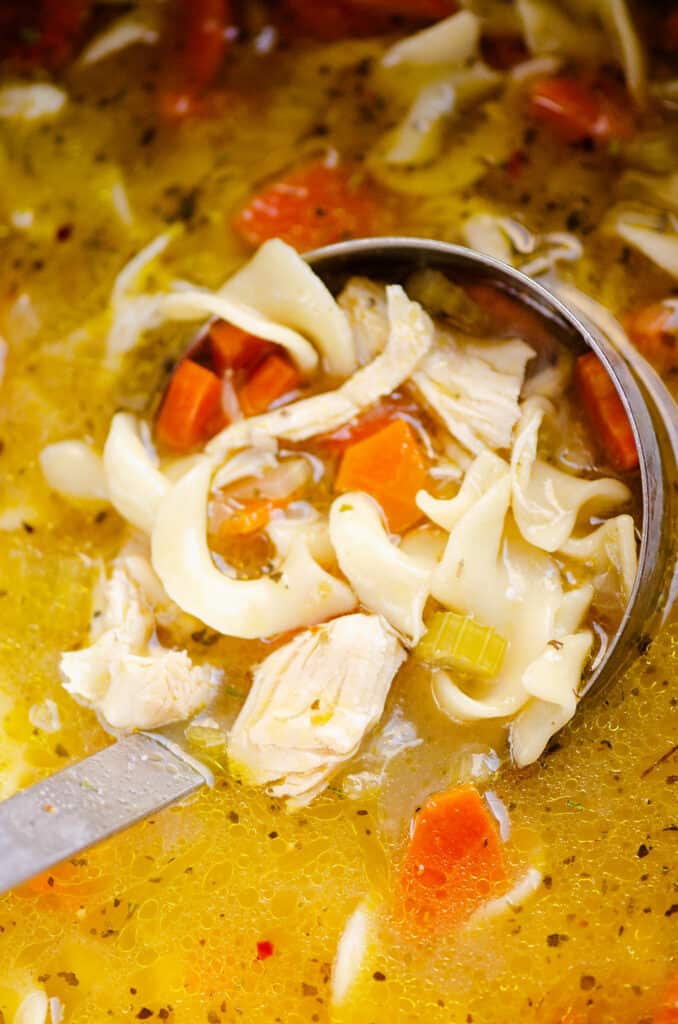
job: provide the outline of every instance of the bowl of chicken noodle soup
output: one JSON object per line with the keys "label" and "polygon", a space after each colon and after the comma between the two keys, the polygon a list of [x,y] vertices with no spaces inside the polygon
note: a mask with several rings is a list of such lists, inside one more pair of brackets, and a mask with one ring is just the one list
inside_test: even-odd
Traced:
{"label": "bowl of chicken noodle soup", "polygon": [[[90,755],[158,748],[200,770],[192,795],[74,856],[0,895],[0,1024],[99,1024],[104,1020],[223,1024],[416,1024],[674,1024],[678,1018],[676,849],[678,631],[675,618],[678,457],[677,17],[669,1],[509,0],[134,0],[4,0],[0,14],[0,536],[0,800],[21,791]],[[126,788],[110,783],[125,808],[141,790],[129,760]],[[60,805],[41,805],[57,836]],[[92,785],[84,759],[78,776],[88,800]]]}

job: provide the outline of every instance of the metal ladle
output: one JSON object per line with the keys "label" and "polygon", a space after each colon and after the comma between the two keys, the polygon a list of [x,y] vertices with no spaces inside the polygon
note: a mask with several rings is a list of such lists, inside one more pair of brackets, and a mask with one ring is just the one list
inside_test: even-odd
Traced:
{"label": "metal ladle", "polygon": [[[544,287],[504,263],[462,247],[422,239],[380,238],[336,244],[306,255],[307,260],[335,294],[350,276],[361,275],[388,283],[404,281],[416,268],[436,268],[452,278],[480,281],[499,287],[537,313],[560,342],[577,352],[593,350],[605,365],[628,415],[639,454],[642,516],[638,573],[626,611],[600,663],[586,680],[586,692],[611,684],[646,645],[663,622],[674,603],[676,587],[676,553],[672,548],[678,504],[678,410],[653,368],[636,354],[627,363],[608,337],[587,320],[586,311],[576,312]],[[103,750],[59,772],[0,803],[0,892],[5,891],[172,803],[189,796],[209,781],[209,773],[196,759],[160,734],[139,733],[124,737]]]}

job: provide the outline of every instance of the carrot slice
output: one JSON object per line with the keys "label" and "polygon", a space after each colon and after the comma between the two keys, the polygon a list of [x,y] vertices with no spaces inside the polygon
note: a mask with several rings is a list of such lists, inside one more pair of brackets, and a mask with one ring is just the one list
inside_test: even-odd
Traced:
{"label": "carrot slice", "polygon": [[276,348],[273,344],[248,333],[241,329],[224,321],[217,321],[210,326],[209,336],[213,366],[218,374],[222,375],[226,369],[250,369],[267,354]]}
{"label": "carrot slice", "polygon": [[638,454],[631,426],[622,402],[606,369],[594,353],[588,353],[578,358],[575,368],[575,381],[588,418],[594,430],[596,439],[614,467],[621,471],[631,471],[638,467]]}
{"label": "carrot slice", "polygon": [[166,393],[156,424],[156,437],[166,446],[178,452],[186,452],[205,441],[224,425],[224,418],[221,406],[222,383],[217,375],[191,360],[184,359],[175,370]]}
{"label": "carrot slice", "polygon": [[663,995],[662,999],[653,1016],[653,1024],[678,1024],[678,972],[669,981]]}
{"label": "carrot slice", "polygon": [[624,325],[631,339],[641,353],[662,373],[678,368],[678,307],[674,309],[661,301],[628,313],[624,320]]}
{"label": "carrot slice", "polygon": [[376,232],[377,214],[376,202],[366,185],[354,183],[352,170],[345,166],[330,167],[323,163],[313,163],[300,168],[254,195],[233,219],[233,226],[237,234],[249,244],[256,246],[273,237],[279,237],[300,251],[323,246],[344,239],[372,234]]}
{"label": "carrot slice", "polygon": [[530,94],[530,109],[533,117],[549,125],[564,141],[578,142],[589,138],[601,143],[615,139],[628,139],[633,135],[634,122],[628,97],[610,82],[601,82],[596,88],[574,79],[561,76],[537,80],[532,86]]}
{"label": "carrot slice", "polygon": [[169,119],[180,119],[195,113],[198,109],[201,95],[213,82],[220,68],[229,43],[227,30],[233,19],[230,0],[179,0],[172,24],[173,45],[168,46],[167,86],[161,92],[162,111]]}
{"label": "carrot slice", "polygon": [[271,354],[257,367],[238,393],[239,402],[243,412],[247,416],[257,415],[267,410],[273,403],[297,389],[301,379],[299,373],[289,360],[279,354]]}
{"label": "carrot slice", "polygon": [[335,483],[335,489],[339,492],[358,490],[370,494],[381,506],[390,528],[393,532],[401,532],[421,519],[422,515],[415,502],[417,492],[426,485],[426,463],[414,430],[405,420],[398,418],[380,430],[350,446],[344,454]]}
{"label": "carrot slice", "polygon": [[500,841],[495,823],[483,799],[473,786],[465,786],[429,797],[415,817],[399,880],[400,903],[406,919],[411,925],[433,932],[458,926],[487,900],[497,894],[507,882],[507,873]]}

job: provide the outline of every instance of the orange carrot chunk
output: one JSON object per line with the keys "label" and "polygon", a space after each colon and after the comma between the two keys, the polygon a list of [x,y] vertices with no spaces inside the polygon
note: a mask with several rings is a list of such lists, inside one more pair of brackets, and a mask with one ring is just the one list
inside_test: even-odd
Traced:
{"label": "orange carrot chunk", "polygon": [[658,302],[628,313],[624,320],[624,325],[631,339],[641,353],[661,372],[667,372],[678,368],[678,305],[675,309],[665,303]]}
{"label": "orange carrot chunk", "polygon": [[589,86],[575,79],[561,76],[537,80],[532,86],[530,94],[530,110],[533,117],[551,127],[565,142],[578,142],[588,139],[605,142],[615,139],[628,139],[633,135],[634,123],[629,100],[612,82],[601,82],[598,87]]}
{"label": "orange carrot chunk", "polygon": [[201,96],[215,81],[230,43],[228,29],[233,23],[233,19],[230,0],[177,0],[173,17],[169,19],[171,39],[167,41],[165,76],[166,81],[161,90],[161,108],[164,115],[170,119],[181,119],[199,112]]}
{"label": "orange carrot chunk", "polygon": [[335,491],[342,492],[357,490],[370,494],[380,505],[392,531],[400,533],[421,519],[422,515],[415,502],[417,492],[425,486],[427,470],[425,460],[413,428],[405,420],[398,418],[377,432],[350,446],[343,455],[335,483]]}
{"label": "orange carrot chunk", "polygon": [[238,393],[241,409],[246,416],[253,416],[264,412],[275,402],[294,391],[299,385],[301,379],[299,373],[288,359],[278,354],[272,354],[265,359],[254,371]]}
{"label": "orange carrot chunk", "polygon": [[356,184],[352,179],[352,171],[344,166],[332,167],[318,161],[300,168],[254,195],[234,218],[233,226],[237,234],[251,245],[258,246],[268,239],[278,237],[300,251],[316,248],[344,239],[373,234],[376,229],[376,205],[371,193],[364,184]]}
{"label": "orange carrot chunk", "polygon": [[218,540],[225,540],[241,536],[248,536],[265,528],[270,519],[271,513],[275,506],[272,501],[265,499],[254,499],[238,507],[234,506],[229,514],[225,514],[219,523],[216,533]]}
{"label": "orange carrot chunk", "polygon": [[209,335],[212,359],[215,370],[221,375],[228,369],[250,369],[266,355],[274,350],[274,345],[224,321],[216,321],[210,328]]}
{"label": "orange carrot chunk", "polygon": [[191,360],[185,359],[178,365],[170,382],[156,424],[156,436],[160,442],[177,452],[189,451],[205,441],[225,424],[221,405],[222,383],[217,375]]}
{"label": "orange carrot chunk", "polygon": [[596,440],[614,467],[620,471],[630,471],[638,468],[638,455],[630,423],[619,395],[606,369],[594,353],[588,353],[578,358],[575,369],[575,380],[586,414],[594,430]]}
{"label": "orange carrot chunk", "polygon": [[403,913],[410,925],[432,931],[457,927],[486,901],[495,896],[506,886],[507,873],[496,825],[483,799],[471,785],[430,796],[415,817],[399,880],[400,901]]}

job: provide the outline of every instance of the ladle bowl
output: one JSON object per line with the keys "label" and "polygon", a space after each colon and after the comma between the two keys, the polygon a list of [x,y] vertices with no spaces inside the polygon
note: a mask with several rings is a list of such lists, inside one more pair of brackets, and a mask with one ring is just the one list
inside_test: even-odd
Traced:
{"label": "ladle bowl", "polygon": [[603,689],[616,680],[632,660],[646,648],[674,604],[678,562],[672,541],[678,505],[678,409],[655,371],[638,355],[631,364],[622,356],[611,340],[579,311],[561,301],[551,290],[501,261],[462,246],[420,238],[386,237],[338,243],[306,254],[306,259],[334,294],[339,292],[348,278],[357,275],[389,283],[403,283],[414,270],[425,267],[441,271],[452,281],[490,284],[530,307],[543,321],[554,337],[577,355],[593,350],[608,371],[628,416],[639,455],[639,472],[642,500],[638,570],[631,596],[616,633],[584,682],[583,692]]}

